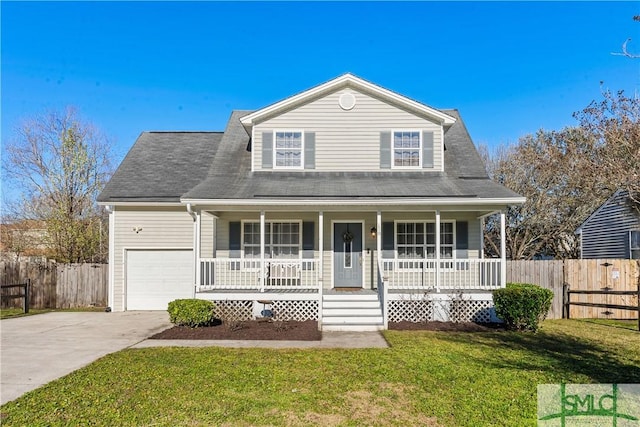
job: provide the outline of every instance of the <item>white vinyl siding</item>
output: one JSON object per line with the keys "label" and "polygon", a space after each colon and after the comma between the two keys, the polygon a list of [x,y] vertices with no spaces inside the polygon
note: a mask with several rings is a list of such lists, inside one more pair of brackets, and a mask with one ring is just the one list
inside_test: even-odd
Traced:
{"label": "white vinyl siding", "polygon": [[[416,130],[434,132],[434,168],[425,170],[443,170],[443,149],[442,128],[439,124],[360,92],[350,89],[342,89],[292,110],[266,120],[256,125],[253,130],[254,170],[262,170],[262,132],[271,132],[283,129],[303,129],[307,132],[315,132],[315,171],[380,171],[380,132],[392,130]],[[338,98],[345,92],[353,93],[357,100],[355,107],[346,111],[339,107]]]}
{"label": "white vinyl siding", "polygon": [[[111,307],[115,311],[120,311],[124,309],[125,259],[125,249],[193,249],[193,219],[186,211],[186,207],[164,208],[154,207],[133,209],[129,208],[115,207],[115,230],[114,243],[115,243],[113,272],[114,276],[114,300]],[[141,229],[136,233],[133,228]],[[193,275],[188,279],[193,282]]]}

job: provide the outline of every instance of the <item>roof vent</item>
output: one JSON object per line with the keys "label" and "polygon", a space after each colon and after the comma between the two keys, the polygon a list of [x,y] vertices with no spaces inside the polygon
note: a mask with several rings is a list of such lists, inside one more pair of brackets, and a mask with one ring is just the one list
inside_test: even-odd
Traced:
{"label": "roof vent", "polygon": [[346,92],[346,93],[341,94],[339,98],[339,103],[340,107],[344,110],[351,110],[356,104],[356,100],[355,96],[351,93],[350,92]]}

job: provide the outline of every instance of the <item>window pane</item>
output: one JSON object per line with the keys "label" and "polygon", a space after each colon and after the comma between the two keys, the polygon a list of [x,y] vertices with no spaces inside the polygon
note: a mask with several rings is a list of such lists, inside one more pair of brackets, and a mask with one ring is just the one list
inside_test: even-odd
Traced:
{"label": "window pane", "polygon": [[634,231],[630,231],[630,245],[632,249],[640,249],[640,231],[638,231],[632,230]]}
{"label": "window pane", "polygon": [[452,258],[453,256],[453,248],[451,247],[441,247],[441,258]]}

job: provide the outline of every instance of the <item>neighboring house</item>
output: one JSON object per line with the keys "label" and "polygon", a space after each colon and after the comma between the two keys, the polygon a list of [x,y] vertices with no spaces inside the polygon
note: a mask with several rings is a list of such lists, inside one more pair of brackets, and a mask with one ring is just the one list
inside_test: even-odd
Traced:
{"label": "neighboring house", "polygon": [[581,237],[581,258],[586,259],[608,258],[615,259],[640,259],[640,213],[631,207],[629,195],[625,190],[618,190],[588,217],[575,232]]}
{"label": "neighboring house", "polygon": [[488,320],[492,302],[490,291],[505,285],[505,249],[500,259],[483,259],[482,222],[486,216],[503,211],[508,205],[524,203],[524,198],[490,180],[457,110],[437,110],[354,76],[346,74],[256,111],[233,111],[224,132],[145,132],[140,136],[98,199],[110,211],[110,286],[109,303],[113,310],[163,310],[172,299],[196,297],[215,301],[220,317],[251,317],[269,309],[277,319],[317,319],[322,329],[382,329],[389,321],[460,320]]}
{"label": "neighboring house", "polygon": [[13,222],[0,224],[0,251],[4,258],[8,258],[14,260],[18,260],[22,257],[35,257],[47,255],[50,251],[46,223],[42,221],[32,220],[23,220]]}

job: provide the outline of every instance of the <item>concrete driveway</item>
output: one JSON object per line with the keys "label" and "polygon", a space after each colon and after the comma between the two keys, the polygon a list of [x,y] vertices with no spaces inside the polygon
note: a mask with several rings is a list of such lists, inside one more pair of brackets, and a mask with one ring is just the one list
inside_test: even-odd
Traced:
{"label": "concrete driveway", "polygon": [[147,312],[133,312],[114,313],[86,312],[56,312],[4,320],[0,321],[1,346],[0,353],[0,402],[3,404],[19,397],[23,394],[89,364],[104,355],[133,346],[153,334],[171,326],[167,311]]}

